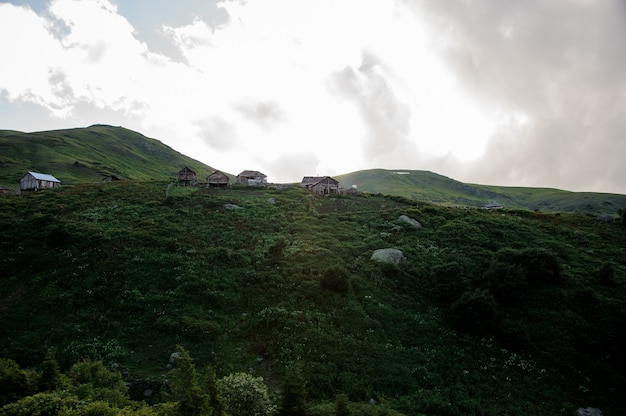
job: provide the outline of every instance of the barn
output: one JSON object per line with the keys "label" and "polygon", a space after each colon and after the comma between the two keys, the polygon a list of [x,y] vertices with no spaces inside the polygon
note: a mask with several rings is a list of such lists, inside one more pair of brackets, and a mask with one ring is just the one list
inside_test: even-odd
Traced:
{"label": "barn", "polygon": [[60,186],[60,181],[52,175],[34,172],[29,172],[20,179],[20,191],[38,190],[43,189],[54,188]]}
{"label": "barn", "polygon": [[207,188],[212,187],[225,187],[228,185],[229,181],[230,180],[228,176],[222,172],[216,170],[216,171],[211,174],[212,175],[207,176]]}
{"label": "barn", "polygon": [[241,184],[250,185],[267,185],[267,176],[259,171],[247,170],[243,170],[237,177],[237,183]]}
{"label": "barn", "polygon": [[197,183],[197,176],[196,172],[191,169],[187,167],[184,167],[178,174],[178,180],[179,184],[188,185],[196,185]]}
{"label": "barn", "polygon": [[331,177],[329,176],[319,177],[305,176],[302,180],[301,185],[312,192],[319,195],[338,194],[339,192],[339,182]]}

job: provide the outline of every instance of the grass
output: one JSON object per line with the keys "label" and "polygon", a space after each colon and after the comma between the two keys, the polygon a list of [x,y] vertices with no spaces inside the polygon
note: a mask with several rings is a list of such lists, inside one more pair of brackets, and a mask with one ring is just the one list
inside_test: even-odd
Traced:
{"label": "grass", "polygon": [[[298,187],[275,189],[235,186],[223,190],[173,186],[166,195],[167,182],[126,182],[102,184],[79,184],[41,192],[0,198],[1,253],[0,266],[0,356],[14,359],[24,366],[37,367],[51,350],[65,369],[84,356],[116,365],[134,385],[133,397],[139,400],[146,385],[159,394],[171,352],[181,343],[201,365],[213,365],[220,377],[240,370],[262,376],[274,390],[279,390],[287,367],[300,362],[312,402],[320,409],[338,394],[345,394],[354,402],[375,401],[404,414],[454,415],[469,414],[552,414],[589,406],[600,407],[608,416],[623,410],[624,369],[626,259],[623,255],[626,235],[621,224],[600,222],[593,216],[570,213],[547,214],[523,210],[491,211],[445,207],[403,198],[371,194],[319,199]],[[397,267],[369,261],[375,248],[399,247],[408,259]],[[321,283],[331,269],[348,276],[348,290]],[[418,231],[397,221],[402,213],[418,220],[424,227]],[[558,265],[559,278],[550,280],[551,263]],[[495,300],[493,311],[486,308],[485,292]],[[466,320],[478,309],[480,319],[468,325]],[[224,204],[237,204],[241,209],[224,209]]]}

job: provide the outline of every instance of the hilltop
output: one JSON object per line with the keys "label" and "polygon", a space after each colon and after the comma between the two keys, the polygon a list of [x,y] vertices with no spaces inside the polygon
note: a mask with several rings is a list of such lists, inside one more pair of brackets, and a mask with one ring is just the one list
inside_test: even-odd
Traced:
{"label": "hilltop", "polygon": [[[223,189],[168,187],[166,181],[126,181],[115,183],[89,183],[0,198],[0,228],[2,232],[0,271],[0,355],[34,371],[43,371],[45,358],[52,353],[65,373],[82,359],[98,360],[123,376],[132,399],[152,404],[177,398],[168,394],[169,358],[180,344],[193,356],[197,367],[213,366],[219,379],[239,371],[262,377],[275,403],[280,403],[290,368],[300,368],[311,416],[335,415],[332,403],[339,394],[345,394],[353,411],[363,402],[362,414],[449,415],[570,414],[580,407],[599,407],[608,416],[623,412],[626,367],[623,352],[626,347],[626,231],[621,223],[600,222],[594,216],[563,213],[559,215],[508,209],[492,211],[441,206],[394,196],[363,194],[319,198],[298,187],[271,188],[235,186]],[[375,250],[387,248],[401,250],[404,260],[395,265],[370,260]],[[11,373],[5,370],[1,403],[39,390],[8,390]],[[402,215],[418,221],[421,228],[399,221]]]}

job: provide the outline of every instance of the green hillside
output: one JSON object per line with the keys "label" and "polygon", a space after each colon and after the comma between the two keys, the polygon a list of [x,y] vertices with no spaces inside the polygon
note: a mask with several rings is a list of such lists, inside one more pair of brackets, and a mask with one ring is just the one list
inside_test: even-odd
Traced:
{"label": "green hillside", "polygon": [[[301,414],[283,410],[280,414],[336,415],[341,414],[388,415],[570,415],[580,407],[598,407],[608,416],[623,414],[626,385],[626,255],[626,229],[621,222],[604,223],[593,216],[571,213],[552,214],[508,209],[494,211],[440,206],[396,196],[361,194],[318,199],[299,187],[264,188],[236,186],[219,190],[167,186],[167,181],[128,181],[71,185],[40,192],[0,197],[0,383],[0,414],[131,415],[211,414],[188,411],[209,405],[211,378],[200,378],[206,365],[214,369],[221,391],[232,392],[228,377],[259,376],[271,403],[282,410],[288,403],[305,403]],[[375,249],[401,249],[405,260],[396,265],[370,260]],[[170,355],[182,347],[191,355],[196,369],[170,362]],[[244,414],[234,406],[246,395],[227,395],[230,415]],[[420,229],[399,220],[403,214],[420,222]]]}
{"label": "green hillside", "polygon": [[16,188],[20,179],[26,172],[31,171],[52,174],[64,184],[72,184],[100,181],[104,176],[112,175],[131,180],[167,180],[176,176],[185,165],[196,171],[201,179],[213,172],[212,168],[187,156],[181,154],[160,142],[124,128],[102,125],[95,125],[90,127],[29,133],[23,133],[5,130],[0,132],[0,185],[10,188]]}
{"label": "green hillside", "polygon": [[437,204],[459,206],[482,207],[491,202],[496,202],[507,208],[537,210],[552,212],[572,212],[614,215],[620,207],[626,206],[626,195],[584,192],[572,192],[555,189],[493,186],[463,183],[428,171],[375,169],[355,172],[335,177],[345,189],[355,185],[362,192],[401,196],[417,201],[425,201]]}

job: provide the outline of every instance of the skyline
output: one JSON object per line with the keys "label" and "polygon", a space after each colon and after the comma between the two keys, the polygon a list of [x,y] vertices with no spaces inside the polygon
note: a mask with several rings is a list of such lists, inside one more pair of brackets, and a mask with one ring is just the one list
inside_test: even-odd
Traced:
{"label": "skyline", "polygon": [[626,5],[618,0],[588,1],[576,0],[498,2],[493,0],[421,2],[378,0],[368,1],[293,0],[221,1],[75,0],[31,1],[0,1],[0,49],[5,63],[0,66],[0,129],[39,131],[103,124],[117,125],[140,132],[214,168],[235,174],[246,169],[264,172],[271,182],[298,182],[303,176],[338,175],[364,169],[427,170],[464,182],[491,185],[541,187],[626,194],[626,139],[626,73],[622,72],[626,58]]}

